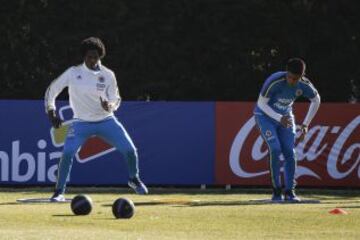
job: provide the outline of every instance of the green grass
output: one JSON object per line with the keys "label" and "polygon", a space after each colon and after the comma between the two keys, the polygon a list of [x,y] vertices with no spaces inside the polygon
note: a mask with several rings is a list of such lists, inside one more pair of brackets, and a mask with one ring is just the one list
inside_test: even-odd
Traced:
{"label": "green grass", "polygon": [[[151,189],[153,194],[146,196],[138,196],[130,193],[129,189],[101,188],[72,188],[67,196],[71,197],[79,193],[86,193],[94,200],[94,207],[92,213],[87,216],[73,216],[69,204],[17,204],[15,199],[48,197],[51,189],[45,188],[26,188],[22,189],[0,188],[0,239],[135,239],[139,240],[150,239],[154,240],[177,239],[217,239],[355,239],[360,239],[360,190],[350,190],[346,191],[306,190],[298,191],[302,198],[321,200],[321,204],[253,204],[248,200],[268,197],[269,190],[236,189],[228,191],[220,189],[210,190],[190,189]],[[117,197],[126,197],[132,199],[136,206],[136,212],[134,217],[128,220],[117,220],[112,216],[111,205]],[[340,207],[348,211],[349,215],[332,215],[327,212],[336,207]]]}

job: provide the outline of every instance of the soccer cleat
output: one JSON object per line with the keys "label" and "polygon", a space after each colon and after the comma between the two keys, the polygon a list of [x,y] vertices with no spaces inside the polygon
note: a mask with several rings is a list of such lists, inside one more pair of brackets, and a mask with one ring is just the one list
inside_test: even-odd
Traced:
{"label": "soccer cleat", "polygon": [[63,193],[59,191],[55,191],[55,192],[51,198],[50,199],[51,202],[64,202],[66,201],[65,197]]}
{"label": "soccer cleat", "polygon": [[286,190],[285,193],[285,201],[290,202],[300,202],[301,200],[300,198],[296,196],[295,191],[296,190]]}
{"label": "soccer cleat", "polygon": [[130,178],[128,182],[128,186],[132,188],[137,194],[142,195],[148,194],[148,190],[144,183],[141,181],[139,177],[133,177],[135,178]]}
{"label": "soccer cleat", "polygon": [[283,199],[282,192],[280,188],[274,188],[273,190],[273,194],[271,200],[274,202],[279,202],[283,201]]}

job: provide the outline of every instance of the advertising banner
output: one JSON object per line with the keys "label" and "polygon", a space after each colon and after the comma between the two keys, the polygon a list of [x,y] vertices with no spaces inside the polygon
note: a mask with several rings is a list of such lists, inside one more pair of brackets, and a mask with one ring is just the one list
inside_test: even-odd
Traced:
{"label": "advertising banner", "polygon": [[[338,104],[324,103],[320,108],[310,127],[308,133],[303,142],[296,141],[296,151],[298,166],[296,174],[298,185],[303,186],[329,186],[360,187],[360,106],[356,104]],[[216,184],[252,185],[270,185],[268,149],[257,128],[253,114],[254,103],[234,103],[218,102],[216,106]],[[297,124],[301,124],[307,111],[309,103],[297,103],[294,108]]]}
{"label": "advertising banner", "polygon": [[[210,102],[195,103],[177,102],[124,102],[116,114],[119,120],[125,127],[137,147],[140,159],[139,163],[142,179],[148,184],[172,185],[181,184],[185,185],[198,184],[212,184],[214,180],[215,144],[214,114],[215,104]],[[67,102],[58,102],[58,109],[59,115],[64,121],[63,127],[56,129],[52,129],[44,111],[43,101],[13,101],[1,100],[0,105],[0,184],[6,185],[15,184],[25,185],[29,184],[33,185],[50,184],[56,180],[58,162],[61,156],[67,128],[72,120],[72,112]],[[75,157],[70,179],[70,183],[78,185],[105,184],[127,184],[128,174],[126,163],[119,152],[99,138],[93,137],[86,142]]]}
{"label": "advertising banner", "polygon": [[[227,184],[247,186],[270,186],[268,150],[257,129],[253,115],[253,102],[124,102],[116,115],[134,141],[139,153],[141,176],[147,184],[170,185]],[[17,184],[24,185],[33,185],[52,184],[56,179],[58,161],[61,157],[67,129],[72,120],[72,112],[67,102],[58,102],[58,112],[64,123],[60,129],[52,129],[44,111],[43,101],[29,101],[1,100],[0,105],[0,184],[5,185]],[[313,121],[303,142],[296,141],[297,169],[296,176],[299,186],[323,186],[360,187],[360,104],[341,104],[323,103]],[[94,136],[86,141],[75,157],[69,184],[80,185],[105,185],[126,184],[128,176],[126,163],[119,152],[102,140]],[[297,124],[301,124],[307,111],[309,103],[297,103],[294,107]]]}

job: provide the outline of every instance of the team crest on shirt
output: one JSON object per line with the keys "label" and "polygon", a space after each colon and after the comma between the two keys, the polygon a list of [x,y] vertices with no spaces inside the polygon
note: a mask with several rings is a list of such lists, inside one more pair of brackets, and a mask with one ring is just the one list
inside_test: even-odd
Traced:
{"label": "team crest on shirt", "polygon": [[105,82],[105,78],[103,76],[99,76],[98,80],[100,83],[104,83]]}
{"label": "team crest on shirt", "polygon": [[271,137],[272,136],[272,132],[270,130],[266,130],[265,135],[267,137]]}
{"label": "team crest on shirt", "polygon": [[302,89],[297,89],[295,93],[297,97],[301,96],[303,93]]}
{"label": "team crest on shirt", "polygon": [[78,80],[82,79],[81,75],[79,75],[76,77]]}

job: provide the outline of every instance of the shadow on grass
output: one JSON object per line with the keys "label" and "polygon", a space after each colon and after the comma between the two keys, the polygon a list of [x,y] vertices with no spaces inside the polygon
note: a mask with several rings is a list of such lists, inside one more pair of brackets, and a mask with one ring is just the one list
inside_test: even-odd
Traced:
{"label": "shadow on grass", "polygon": [[4,203],[0,203],[0,207],[2,205],[6,205],[4,206],[9,205],[19,205],[19,203],[17,202],[2,202]]}
{"label": "shadow on grass", "polygon": [[[318,201],[315,199],[311,199],[305,200],[299,203],[295,203],[285,202],[279,203],[267,201],[245,200],[223,201],[209,201],[203,200],[205,201],[181,200],[168,200],[164,200],[154,201],[148,201],[134,202],[135,206],[161,206],[161,205],[165,206],[188,207],[195,207],[218,206],[235,206],[258,205],[274,205],[305,204],[313,204],[330,205],[339,204],[339,207],[344,208],[360,208],[360,202],[360,201],[347,201],[346,200],[346,204],[354,204],[358,203],[359,206],[340,206],[345,203],[345,202],[323,201]],[[0,203],[0,206],[21,205],[36,205],[51,204],[55,203],[30,203],[8,202]],[[112,204],[101,204],[102,207],[112,207]]]}
{"label": "shadow on grass", "polygon": [[87,215],[81,215],[67,214],[56,214],[51,216],[56,217],[83,217]]}
{"label": "shadow on grass", "polygon": [[106,218],[97,218],[100,220],[104,220],[119,221],[128,221],[131,219],[121,218],[110,217]]}
{"label": "shadow on grass", "polygon": [[[203,189],[192,187],[181,188],[167,187],[153,187],[149,189],[151,195],[175,195],[179,194],[196,195],[200,195],[217,194],[221,195],[248,194],[262,194],[271,195],[271,190],[268,188],[233,188],[229,190],[226,190],[222,187],[215,187]],[[300,189],[297,191],[298,195],[321,200],[345,200],[351,198],[359,198],[360,194],[360,189],[312,189]],[[127,187],[121,186],[123,187],[69,187],[67,193],[70,194],[121,194],[125,195],[134,194],[132,190]],[[47,193],[51,194],[53,191],[53,187],[1,187],[0,192],[7,192],[22,193],[28,195],[42,193]]]}
{"label": "shadow on grass", "polygon": [[360,205],[358,206],[338,206],[341,208],[354,209],[355,209],[359,208],[360,210]]}
{"label": "shadow on grass", "polygon": [[[88,215],[82,215],[66,214],[55,214],[57,215],[52,215],[52,217],[72,217],[70,218],[77,217],[79,218],[84,217],[88,217]],[[105,218],[98,218],[96,219],[103,220],[121,221],[125,221],[130,219],[118,218],[120,219],[118,219],[114,217],[107,217]]]}
{"label": "shadow on grass", "polygon": [[[250,189],[238,189],[226,190],[223,188],[214,188],[202,189],[194,187],[177,188],[175,187],[150,187],[150,193],[158,195],[177,194],[192,194],[196,195],[217,194],[235,194],[240,193],[249,194],[253,193],[256,194],[260,194],[264,193],[271,194],[269,189],[254,188]],[[128,187],[124,186],[118,187],[73,187],[69,186],[67,190],[67,194],[93,193],[114,194],[134,194],[133,190]],[[28,187],[0,187],[0,192],[9,192],[29,194],[38,193],[52,193],[54,189],[51,187]]]}
{"label": "shadow on grass", "polygon": [[[256,203],[249,203],[249,201],[237,201],[217,202],[207,202],[195,203],[190,201],[184,202],[186,201],[172,202],[158,202],[153,201],[149,202],[134,202],[134,203],[136,207],[141,206],[157,206],[161,205],[166,206],[187,207],[206,206],[229,206],[248,205],[260,205]],[[110,204],[104,204],[101,206],[106,207],[112,207],[112,205]]]}
{"label": "shadow on grass", "polygon": [[51,202],[2,202],[1,201],[0,206],[4,205],[2,206],[18,205],[56,205],[71,204],[68,202],[59,202],[55,203]]}
{"label": "shadow on grass", "polygon": [[320,201],[312,200],[305,200],[301,202],[295,203],[297,202],[273,202],[269,200],[262,200],[258,201],[251,200],[247,201],[210,201],[192,202],[188,203],[187,206],[192,207],[197,207],[218,206],[246,206],[267,205],[294,205],[313,204],[318,204],[322,203]]}
{"label": "shadow on grass", "polygon": [[[148,206],[165,205],[172,205],[177,204],[173,202],[169,203],[171,202],[162,202],[150,201],[148,202],[135,202],[133,203],[137,206]],[[100,206],[107,207],[112,207],[112,204],[103,204]],[[183,204],[185,203],[180,203]]]}
{"label": "shadow on grass", "polygon": [[[156,206],[161,205],[165,206],[184,207],[196,207],[217,206],[238,206],[261,205],[278,205],[301,204],[319,204],[322,202],[315,200],[305,200],[299,203],[284,202],[278,203],[280,202],[273,202],[269,200],[265,199],[263,200],[244,200],[222,201],[201,201],[171,200],[147,201],[139,202],[134,202],[135,206]],[[110,204],[103,204],[100,206],[107,207],[112,207],[112,205]]]}

